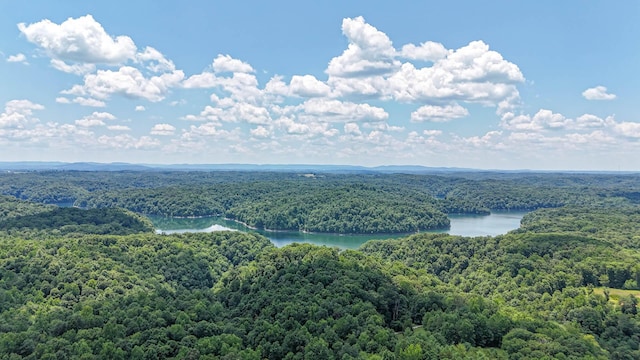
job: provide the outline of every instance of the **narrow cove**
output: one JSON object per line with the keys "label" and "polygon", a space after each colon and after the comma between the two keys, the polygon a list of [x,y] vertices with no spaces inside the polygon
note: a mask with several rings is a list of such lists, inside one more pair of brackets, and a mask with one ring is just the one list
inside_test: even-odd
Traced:
{"label": "narrow cove", "polygon": [[[318,245],[334,246],[345,249],[355,249],[367,241],[375,239],[383,240],[404,237],[411,234],[343,234],[309,233],[294,231],[274,231],[249,228],[235,221],[217,217],[189,218],[177,218],[154,216],[149,216],[154,225],[157,233],[163,233],[167,234],[193,232],[208,232],[229,230],[236,231],[253,232],[258,233],[270,239],[275,246],[280,247],[296,242],[301,243],[310,243]],[[449,230],[440,230],[428,231],[435,233],[449,233],[453,235],[470,236],[494,236],[506,233],[519,227],[520,221],[526,212],[504,211],[502,212],[493,212],[489,215],[449,215],[451,225]]]}

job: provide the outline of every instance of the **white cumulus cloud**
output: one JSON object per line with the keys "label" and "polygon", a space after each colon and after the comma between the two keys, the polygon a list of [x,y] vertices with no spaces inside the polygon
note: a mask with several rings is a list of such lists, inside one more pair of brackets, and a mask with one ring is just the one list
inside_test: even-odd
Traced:
{"label": "white cumulus cloud", "polygon": [[176,70],[174,63],[170,60],[166,59],[164,55],[154,48],[147,46],[143,52],[136,54],[136,60],[140,62],[146,62],[146,68],[151,71],[156,73],[171,72]]}
{"label": "white cumulus cloud", "polygon": [[229,95],[231,99],[243,102],[258,103],[264,99],[264,91],[258,88],[258,81],[255,75],[243,72],[234,72],[230,77],[226,76],[219,76],[210,72],[203,72],[203,73],[190,76],[182,83],[182,87],[189,89],[192,88],[216,88],[221,92],[225,93],[225,95]]}
{"label": "white cumulus cloud", "polygon": [[574,129],[579,129],[598,128],[610,126],[615,124],[615,120],[613,116],[609,116],[604,119],[592,114],[584,114],[575,119],[575,121],[569,126]]}
{"label": "white cumulus cloud", "polygon": [[269,124],[271,121],[271,114],[266,108],[248,103],[222,101],[218,102],[218,106],[207,106],[201,111],[199,115],[187,115],[181,118],[184,120],[193,121],[200,121],[207,120],[219,124],[222,122],[228,122],[232,123],[243,122],[262,125]]}
{"label": "white cumulus cloud", "polygon": [[75,97],[75,98],[71,100],[67,98],[63,97],[58,97],[54,100],[58,103],[65,104],[69,104],[73,103],[78,104],[83,106],[98,107],[105,107],[106,105],[107,104],[103,101],[97,100],[97,99],[81,97]]}
{"label": "white cumulus cloud", "polygon": [[72,100],[72,102],[83,106],[96,107],[105,107],[106,103],[103,101],[91,98],[79,97],[77,97]]}
{"label": "white cumulus cloud", "polygon": [[440,130],[423,130],[423,134],[427,136],[433,137],[436,136],[440,136],[442,133],[442,131]]}
{"label": "white cumulus cloud", "polygon": [[460,118],[470,115],[469,114],[468,110],[458,104],[452,104],[454,105],[441,106],[429,105],[423,106],[411,113],[411,122],[418,122],[429,121],[438,122],[445,122],[453,119]]}
{"label": "white cumulus cloud", "polygon": [[[325,72],[330,76],[325,84],[330,85],[330,96],[337,98],[369,98],[427,104],[447,102],[467,102],[499,107],[500,114],[513,107],[519,102],[519,94],[517,84],[524,82],[524,77],[517,65],[504,59],[500,53],[490,49],[488,45],[482,41],[472,41],[467,45],[457,49],[448,49],[439,43],[427,41],[419,45],[407,44],[399,51],[394,48],[391,39],[383,32],[365,22],[362,17],[344,19],[342,29],[349,42],[347,49],[340,55],[331,60]],[[429,66],[418,66],[416,62],[432,62]]]}
{"label": "white cumulus cloud", "polygon": [[542,109],[536,113],[532,119],[532,122],[537,126],[541,128],[559,129],[564,128],[568,124],[567,120],[564,115],[558,113],[554,113],[550,110]]}
{"label": "white cumulus cloud", "polygon": [[198,126],[192,125],[188,131],[183,130],[183,134],[181,136],[181,140],[192,141],[196,138],[201,137],[206,137],[223,138],[228,140],[232,140],[230,132],[220,128],[220,124],[213,122],[209,122]]}
{"label": "white cumulus cloud", "polygon": [[291,80],[289,87],[291,93],[298,96],[307,97],[323,97],[328,95],[330,91],[330,87],[323,82],[318,80],[312,75],[308,75],[300,76],[294,75]]}
{"label": "white cumulus cloud", "polygon": [[362,133],[358,124],[356,123],[346,123],[344,126],[344,132],[347,134],[357,135],[361,135]]}
{"label": "white cumulus cloud", "polygon": [[434,62],[441,59],[446,57],[451,51],[447,49],[440,43],[428,41],[417,46],[413,44],[407,44],[402,47],[401,54],[402,57],[413,60],[429,61]]}
{"label": "white cumulus cloud", "polygon": [[391,94],[396,100],[410,102],[427,102],[435,100],[457,100],[494,105],[505,99],[514,98],[517,93],[516,83],[523,82],[524,78],[517,65],[507,61],[497,52],[493,51],[482,41],[474,41],[468,45],[454,51],[446,57],[437,61],[431,67],[416,68],[412,63],[404,63],[400,69],[389,78],[389,85]]}
{"label": "white cumulus cloud", "polygon": [[184,73],[179,70],[173,72],[147,78],[136,68],[128,66],[123,66],[118,71],[106,70],[98,70],[97,73],[85,75],[83,85],[74,85],[71,89],[63,91],[62,93],[80,96],[90,96],[95,98],[104,100],[109,99],[111,95],[116,94],[131,98],[140,99],[145,99],[154,102],[162,101],[171,88],[176,86],[184,79]]}
{"label": "white cumulus cloud", "polygon": [[96,119],[80,119],[75,121],[75,124],[82,127],[89,127],[104,126],[105,124],[102,120]]}
{"label": "white cumulus cloud", "polygon": [[219,54],[214,60],[212,65],[214,72],[219,73],[223,72],[242,73],[253,73],[254,69],[249,64],[237,59],[232,58],[230,55],[225,55]]}
{"label": "white cumulus cloud", "polygon": [[156,135],[171,135],[175,132],[176,128],[173,126],[169,124],[165,123],[161,124],[156,124],[152,127],[151,132],[151,134]]}
{"label": "white cumulus cloud", "polygon": [[47,19],[28,25],[24,23],[17,24],[19,29],[28,41],[35,44],[47,52],[52,58],[82,63],[93,63],[120,64],[135,58],[136,46],[131,38],[127,36],[111,37],[104,29],[90,14],[75,19],[70,18],[60,24],[56,24]]}
{"label": "white cumulus cloud", "polygon": [[91,72],[95,70],[95,64],[85,63],[80,64],[78,63],[70,65],[61,60],[57,59],[51,59],[51,65],[56,69],[63,72],[70,73],[78,75],[82,75]]}
{"label": "white cumulus cloud", "polygon": [[217,77],[213,73],[209,72],[204,72],[202,73],[193,75],[183,81],[182,87],[189,89],[206,88],[212,88],[218,85]]}
{"label": "white cumulus cloud", "polygon": [[338,122],[371,121],[383,121],[388,119],[389,115],[383,108],[372,106],[368,104],[360,104],[329,99],[318,98],[306,100],[300,107],[302,111],[299,115],[301,119],[309,121]]}
{"label": "white cumulus cloud", "polygon": [[13,128],[22,128],[29,123],[35,122],[39,121],[32,116],[34,110],[43,110],[44,106],[32,102],[28,100],[11,100],[6,103],[4,112],[0,114],[0,128],[4,128],[8,127]]}
{"label": "white cumulus cloud", "polygon": [[506,113],[502,116],[501,126],[506,129],[514,131],[535,131],[561,129],[565,129],[571,127],[573,123],[573,120],[567,118],[563,115],[547,109],[541,109],[533,116],[531,116],[526,114],[516,115],[510,112]]}
{"label": "white cumulus cloud", "polygon": [[588,100],[612,100],[616,98],[616,94],[611,94],[607,92],[607,88],[603,86],[595,86],[597,87],[587,89],[582,93],[583,97]]}
{"label": "white cumulus cloud", "polygon": [[279,96],[285,96],[289,95],[290,90],[286,83],[283,80],[283,76],[275,75],[268,81],[264,88],[265,93],[272,95]]}
{"label": "white cumulus cloud", "polygon": [[128,131],[132,130],[127,126],[121,125],[111,125],[106,127],[108,128],[106,129],[113,131]]}
{"label": "white cumulus cloud", "polygon": [[113,114],[106,112],[93,112],[93,113],[75,121],[76,125],[87,128],[87,127],[106,126],[104,120],[114,120],[117,118]]}
{"label": "white cumulus cloud", "polygon": [[253,129],[250,130],[251,137],[252,136],[256,138],[266,138],[270,136],[270,131],[263,126],[258,126],[257,128]]}
{"label": "white cumulus cloud", "polygon": [[399,66],[400,62],[394,59],[396,52],[389,37],[383,32],[378,30],[373,26],[365,22],[364,17],[358,17],[354,18],[344,18],[342,24],[342,31],[349,41],[348,48],[339,56],[333,58],[330,62],[326,71],[330,76],[345,77],[356,77],[387,73]]}
{"label": "white cumulus cloud", "polygon": [[24,54],[20,53],[17,53],[19,54],[9,56],[6,61],[8,62],[12,62],[27,63],[26,61],[26,57]]}
{"label": "white cumulus cloud", "polygon": [[614,131],[619,134],[625,137],[636,138],[640,138],[640,123],[632,122],[622,122],[614,125]]}
{"label": "white cumulus cloud", "polygon": [[331,128],[328,123],[300,123],[289,117],[283,117],[276,120],[274,123],[277,127],[284,130],[288,135],[298,135],[308,137],[313,137],[321,135],[328,137],[334,136],[338,134],[338,130]]}
{"label": "white cumulus cloud", "polygon": [[258,103],[263,99],[264,95],[262,91],[258,87],[258,81],[255,75],[246,73],[236,72],[230,77],[222,77],[218,78],[217,86],[219,86],[221,90],[229,94],[230,97],[236,101],[252,103]]}
{"label": "white cumulus cloud", "polygon": [[500,131],[488,131],[485,135],[481,136],[475,136],[464,138],[459,139],[462,143],[478,148],[487,148],[500,149],[505,145],[501,142],[502,132]]}

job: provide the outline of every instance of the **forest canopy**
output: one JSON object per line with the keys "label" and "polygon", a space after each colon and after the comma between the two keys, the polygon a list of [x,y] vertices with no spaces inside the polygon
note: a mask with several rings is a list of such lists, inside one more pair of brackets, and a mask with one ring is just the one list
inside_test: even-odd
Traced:
{"label": "forest canopy", "polygon": [[447,229],[450,225],[446,214],[487,214],[494,210],[530,210],[568,206],[615,206],[636,203],[640,187],[640,180],[631,175],[590,174],[543,174],[457,173],[432,175],[382,174],[311,174],[252,172],[58,172],[0,173],[0,194],[12,196],[18,199],[49,204],[62,204],[85,208],[123,208],[141,214],[180,217],[207,216],[222,216],[242,222],[252,227],[276,230],[292,230],[337,233],[410,233],[434,229]]}
{"label": "forest canopy", "polygon": [[[183,185],[175,182],[181,174],[127,174],[59,173],[29,173],[0,182],[6,197],[0,198],[0,359],[157,359],[161,358],[252,359],[640,359],[640,319],[637,306],[640,293],[640,261],[637,199],[633,195],[640,187],[636,178],[610,175],[510,174],[478,174],[465,176],[371,175],[328,175],[312,178],[291,174],[186,173]],[[153,233],[148,220],[129,206],[139,195],[141,208],[171,209],[174,199],[180,212],[199,194],[205,210],[215,209],[244,221],[278,222],[294,228],[303,224],[356,224],[370,230],[379,216],[411,224],[463,210],[470,212],[505,208],[536,209],[525,216],[519,230],[495,237],[470,237],[419,233],[392,240],[370,241],[355,251],[296,243],[278,249],[264,236],[239,231],[164,235]],[[24,200],[47,202],[64,196],[43,196],[29,186],[65,190],[68,199],[89,209],[62,208]],[[330,208],[338,214],[332,221],[310,222],[311,215],[321,218]],[[330,231],[354,231],[336,226]]]}

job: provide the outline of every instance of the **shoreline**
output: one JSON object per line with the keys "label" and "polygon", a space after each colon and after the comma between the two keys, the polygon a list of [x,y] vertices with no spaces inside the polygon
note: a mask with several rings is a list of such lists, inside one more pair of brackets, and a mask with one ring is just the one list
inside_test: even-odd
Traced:
{"label": "shoreline", "polygon": [[[418,230],[410,232],[382,232],[368,233],[364,232],[358,233],[348,233],[326,232],[316,232],[303,230],[287,229],[282,230],[278,229],[258,228],[236,219],[225,217],[221,215],[208,215],[204,216],[193,216],[189,217],[169,216],[160,216],[164,218],[187,219],[212,218],[222,218],[223,220],[230,221],[243,226],[251,230],[259,232],[276,233],[284,234],[287,233],[294,233],[323,236],[321,235],[339,236],[405,236],[428,232],[446,231],[450,230],[450,226],[445,228],[436,228],[424,230]],[[237,231],[244,231],[240,229],[231,229]],[[158,216],[157,214],[152,216]]]}

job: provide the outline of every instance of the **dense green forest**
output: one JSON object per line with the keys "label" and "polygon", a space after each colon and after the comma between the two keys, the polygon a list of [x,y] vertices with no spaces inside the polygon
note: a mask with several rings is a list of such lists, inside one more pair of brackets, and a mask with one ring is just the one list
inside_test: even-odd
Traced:
{"label": "dense green forest", "polygon": [[632,175],[586,174],[538,174],[458,173],[433,175],[377,174],[304,174],[252,172],[63,172],[0,173],[0,194],[9,195],[19,199],[48,204],[65,203],[84,208],[124,208],[140,214],[184,217],[221,215],[247,224],[252,227],[276,230],[295,230],[315,232],[350,233],[409,233],[432,229],[446,229],[450,225],[446,214],[487,214],[492,210],[530,210],[568,206],[611,206],[636,203],[640,198],[640,180]]}
{"label": "dense green forest", "polygon": [[13,197],[0,195],[0,220],[4,220],[21,216],[25,216],[37,214],[42,212],[49,211],[56,209],[57,207],[50,205],[45,205],[33,202],[21,201]]}
{"label": "dense green forest", "polygon": [[[0,190],[10,196],[0,197],[0,359],[553,359],[640,359],[640,318],[637,304],[640,292],[639,180],[634,176],[591,174],[547,174],[379,175],[248,173],[183,173],[163,173],[73,173],[61,172],[0,175]],[[310,229],[302,226],[330,226],[316,231],[381,231],[387,218],[412,232],[433,221],[446,221],[447,213],[488,211],[496,209],[537,209],[524,216],[520,229],[501,236],[468,238],[443,234],[415,234],[396,240],[370,241],[357,251],[298,244],[277,248],[261,235],[239,232],[222,232],[173,235],[155,235],[146,217],[130,212],[150,213],[152,205],[175,216],[190,208],[214,211],[255,225]],[[61,199],[90,209],[60,208],[35,202],[54,203]]]}

